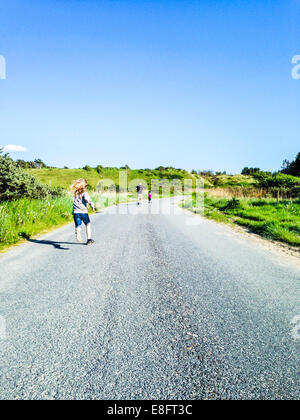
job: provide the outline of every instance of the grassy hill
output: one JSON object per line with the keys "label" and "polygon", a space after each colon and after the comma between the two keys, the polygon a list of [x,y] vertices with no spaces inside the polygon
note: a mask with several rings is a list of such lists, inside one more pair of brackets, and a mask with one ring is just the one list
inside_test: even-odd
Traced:
{"label": "grassy hill", "polygon": [[[85,178],[91,189],[95,190],[99,181],[106,179],[111,179],[117,187],[119,184],[119,171],[126,169],[103,167],[97,169],[93,168],[85,169],[63,169],[53,168],[29,169],[30,173],[36,176],[42,182],[53,187],[61,187],[67,190],[74,180],[80,178]],[[182,181],[185,179],[195,180],[200,178],[200,175],[190,173],[189,171],[172,168],[163,168],[159,169],[127,169],[128,182],[137,179],[145,180],[150,187],[152,179],[156,179],[160,180],[165,179],[171,180],[178,179]],[[203,176],[205,188],[220,187],[249,187],[254,185],[255,181],[253,177],[245,175],[217,175],[213,176]]]}
{"label": "grassy hill", "polygon": [[221,175],[209,176],[209,180],[213,185],[215,187],[221,187],[225,188],[230,187],[252,187],[256,184],[256,180],[252,176],[246,175],[225,175]]}
{"label": "grassy hill", "polygon": [[[53,187],[61,187],[65,189],[68,189],[74,180],[80,178],[85,178],[87,181],[91,189],[95,190],[99,182],[104,179],[112,179],[117,187],[119,184],[119,174],[120,170],[127,171],[128,181],[129,182],[133,180],[145,180],[150,187],[152,179],[163,180],[163,179],[174,180],[178,180],[190,179],[195,181],[199,176],[191,174],[189,171],[171,168],[155,169],[132,169],[126,169],[104,167],[97,170],[93,168],[87,169],[61,169],[53,168],[33,169],[29,169],[29,172],[37,177],[42,182]],[[212,185],[209,180],[205,180],[206,187],[211,187]]]}
{"label": "grassy hill", "polygon": [[[247,175],[204,174],[204,185],[207,190],[205,201],[205,216],[216,220],[239,224],[263,236],[294,245],[299,246],[299,199],[292,202],[287,200],[272,200],[272,191],[263,190],[255,177]],[[72,204],[71,195],[49,196],[46,200],[22,198],[9,202],[3,202],[0,208],[0,214],[2,222],[0,226],[0,251],[24,238],[28,238],[41,232],[67,223],[72,220]],[[52,187],[59,187],[68,190],[75,179],[82,178],[87,179],[90,189],[95,191],[99,182],[105,179],[111,179],[118,187],[120,170],[127,171],[128,182],[135,180],[133,184],[133,190],[137,181],[144,180],[150,188],[151,180],[182,180],[189,179],[195,181],[202,177],[198,174],[179,169],[162,167],[155,169],[129,169],[105,167],[92,168],[88,166],[84,169],[63,169],[55,168],[25,169],[45,184]],[[96,203],[98,210],[111,204],[116,204],[127,200],[127,193],[121,194],[115,197],[108,191],[106,194],[93,194],[93,199]],[[192,197],[185,207],[197,213]],[[133,199],[135,195],[129,194],[129,200]]]}

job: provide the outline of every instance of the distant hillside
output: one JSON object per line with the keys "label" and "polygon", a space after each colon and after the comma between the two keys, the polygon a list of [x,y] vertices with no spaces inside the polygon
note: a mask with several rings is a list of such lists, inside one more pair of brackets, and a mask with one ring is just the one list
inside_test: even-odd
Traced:
{"label": "distant hillside", "polygon": [[198,177],[186,171],[172,168],[170,169],[165,168],[152,170],[148,169],[142,170],[137,170],[103,167],[93,168],[87,167],[87,169],[61,169],[53,168],[29,169],[30,173],[34,174],[40,181],[53,187],[61,187],[68,189],[74,180],[80,178],[85,178],[89,184],[90,188],[95,190],[99,181],[103,179],[111,179],[118,188],[119,182],[119,174],[120,170],[127,171],[128,182],[135,179],[145,180],[150,187],[152,179],[169,179],[167,180],[177,179],[181,180],[188,179],[194,180]]}
{"label": "distant hillside", "polygon": [[210,183],[215,187],[221,187],[225,188],[230,187],[249,187],[254,186],[255,183],[256,185],[256,181],[254,177],[249,175],[227,175],[222,174],[218,175],[210,176],[209,179]]}
{"label": "distant hillside", "polygon": [[[68,189],[74,180],[80,178],[85,178],[91,189],[96,189],[98,182],[102,179],[111,179],[117,187],[119,184],[119,170],[127,171],[128,181],[129,182],[135,179],[140,179],[146,181],[149,186],[151,185],[151,180],[156,179],[160,180],[165,179],[171,180],[176,179],[182,180],[187,179],[195,180],[202,177],[197,174],[193,174],[185,170],[170,168],[165,168],[161,167],[156,169],[127,169],[103,167],[92,168],[87,166],[86,169],[64,169],[52,168],[28,169],[29,172],[34,175],[42,182],[53,187],[61,187]],[[211,188],[215,186],[233,187],[236,186],[251,186],[256,182],[252,176],[240,175],[223,175],[207,175],[203,177],[205,188]]]}

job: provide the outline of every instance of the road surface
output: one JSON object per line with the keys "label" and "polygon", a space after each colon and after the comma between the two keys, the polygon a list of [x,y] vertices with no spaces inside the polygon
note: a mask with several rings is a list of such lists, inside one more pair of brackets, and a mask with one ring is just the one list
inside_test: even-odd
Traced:
{"label": "road surface", "polygon": [[[148,214],[148,204],[144,203],[140,208],[135,205],[121,206],[119,210],[124,214],[129,209],[130,214],[116,215],[116,207],[92,217],[95,245],[89,247],[75,242],[73,226],[67,226],[14,249],[0,257],[0,317],[2,328],[0,339],[0,399],[299,399],[299,343],[292,334],[292,320],[300,314],[299,301],[299,268],[225,227],[185,213],[176,206],[170,206],[177,214]],[[153,213],[161,213],[166,201],[153,201],[152,208]]]}

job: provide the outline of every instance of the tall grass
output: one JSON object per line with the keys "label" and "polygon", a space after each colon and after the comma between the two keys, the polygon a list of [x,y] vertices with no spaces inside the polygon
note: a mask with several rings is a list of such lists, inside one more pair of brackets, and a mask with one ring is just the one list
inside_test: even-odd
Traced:
{"label": "tall grass", "polygon": [[239,186],[235,187],[220,187],[214,188],[209,190],[208,194],[210,197],[225,198],[250,198],[265,199],[277,197],[277,201],[290,199],[288,191],[282,190],[278,190],[274,191],[270,189],[265,188],[253,187],[254,186],[242,187]]}
{"label": "tall grass", "polygon": [[[72,211],[72,198],[70,194],[63,197],[46,200],[40,200],[22,199],[10,202],[0,202],[0,251],[8,246],[16,243],[23,239],[27,239],[44,231],[61,226],[73,220]],[[102,195],[93,193],[92,198],[96,205],[96,210],[99,211],[104,208],[125,201],[128,196],[125,194],[115,195],[107,193]]]}
{"label": "tall grass", "polygon": [[46,200],[38,200],[22,199],[10,202],[0,202],[0,249],[3,249],[5,246],[17,243],[21,238],[28,238],[47,229],[60,226],[72,220],[72,202],[71,197],[65,197],[57,198]]}
{"label": "tall grass", "polygon": [[[206,194],[204,216],[211,219],[221,222],[234,223],[244,227],[264,237],[289,244],[295,246],[300,246],[300,200],[286,200],[278,201],[274,199],[267,199],[245,198],[239,199],[227,197],[217,197]],[[195,199],[192,198],[183,206],[197,213],[197,208],[195,208]]]}

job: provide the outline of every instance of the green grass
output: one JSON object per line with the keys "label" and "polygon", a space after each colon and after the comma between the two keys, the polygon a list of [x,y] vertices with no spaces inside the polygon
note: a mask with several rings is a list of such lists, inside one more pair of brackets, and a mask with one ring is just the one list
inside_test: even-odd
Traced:
{"label": "green grass", "polygon": [[[61,187],[68,190],[75,179],[86,178],[91,190],[96,190],[98,183],[104,179],[111,179],[117,187],[119,184],[119,172],[125,169],[104,167],[98,172],[93,167],[89,170],[81,169],[67,169],[53,168],[31,169],[27,170],[42,182],[53,187]],[[201,178],[199,175],[191,174],[189,171],[172,168],[159,170],[157,169],[131,169],[127,170],[128,183],[134,180],[145,180],[150,187],[152,180],[161,179],[166,179],[170,180],[178,179],[182,181],[185,179],[195,180]],[[250,176],[240,175],[218,175],[216,176],[207,176],[203,177],[205,188],[220,187],[229,188],[246,187],[250,188],[254,186],[256,182],[254,178]],[[132,184],[131,187],[133,188],[136,186]]]}
{"label": "green grass", "polygon": [[[61,226],[73,220],[72,211],[72,198],[70,194],[63,197],[46,200],[38,200],[22,199],[10,202],[0,202],[0,251],[12,245],[17,243],[23,239],[28,239],[38,234]],[[102,194],[93,193],[91,197],[96,206],[96,211],[100,211],[103,209],[112,205],[117,205],[129,201],[136,201],[137,193],[121,193],[115,194],[107,192]],[[161,197],[163,195],[153,194],[153,199]],[[143,199],[147,198],[146,192]]]}
{"label": "green grass", "polygon": [[229,187],[253,187],[256,183],[256,181],[252,176],[236,174],[237,175],[220,175],[214,176],[209,179],[213,186],[218,187],[228,188]]}
{"label": "green grass", "polygon": [[72,202],[70,197],[64,197],[47,200],[37,200],[23,199],[10,202],[2,202],[0,205],[0,250],[8,246],[16,243],[23,238],[29,238],[41,232],[54,227],[58,227],[72,220]]}
{"label": "green grass", "polygon": [[[206,195],[204,216],[211,219],[221,222],[230,223],[234,223],[247,228],[251,231],[256,233],[266,238],[286,243],[295,246],[300,246],[300,201],[296,200],[292,201],[288,200],[277,201],[273,199],[242,199],[214,198]],[[191,198],[184,207],[196,212],[198,210],[194,206],[194,198]]]}
{"label": "green grass", "polygon": [[[0,202],[0,250],[3,250],[9,246],[17,243],[23,239],[28,239],[42,232],[50,230],[61,226],[73,220],[72,211],[72,197],[68,195],[64,197],[45,200],[37,200],[23,199],[10,202]],[[117,196],[110,194],[99,195],[95,193],[92,198],[96,205],[96,210],[99,211],[106,207],[126,201],[127,195],[122,193]]]}
{"label": "green grass", "polygon": [[[44,169],[30,169],[29,172],[37,177],[42,182],[53,187],[61,187],[68,190],[73,181],[80,178],[86,178],[91,190],[95,190],[99,182],[104,179],[111,179],[117,187],[119,184],[119,173],[121,169],[117,168],[103,168],[99,174],[95,169],[88,170],[80,169],[70,169],[48,168]],[[177,179],[181,180],[188,179],[194,180],[197,178],[187,171],[175,169],[163,170],[153,170],[148,169],[144,170],[127,170],[128,182],[135,180],[145,180],[150,187],[152,179],[170,179],[168,180]],[[137,185],[132,185],[133,189]]]}

